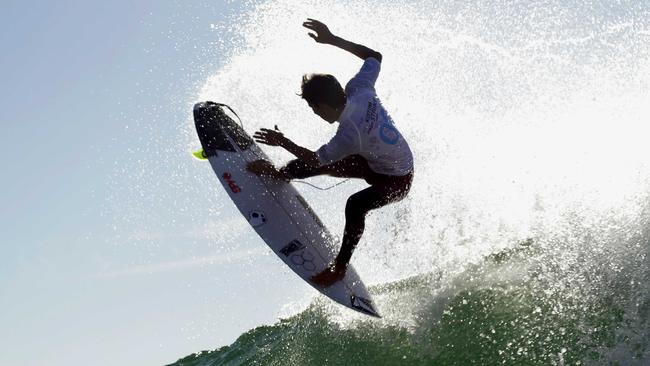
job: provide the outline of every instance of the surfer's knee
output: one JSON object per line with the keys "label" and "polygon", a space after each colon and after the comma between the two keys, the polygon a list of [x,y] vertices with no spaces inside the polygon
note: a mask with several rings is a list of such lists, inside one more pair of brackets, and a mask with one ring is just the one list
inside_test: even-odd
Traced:
{"label": "surfer's knee", "polygon": [[349,197],[346,203],[345,212],[346,218],[365,218],[365,217],[369,210],[363,199],[360,195],[355,194]]}

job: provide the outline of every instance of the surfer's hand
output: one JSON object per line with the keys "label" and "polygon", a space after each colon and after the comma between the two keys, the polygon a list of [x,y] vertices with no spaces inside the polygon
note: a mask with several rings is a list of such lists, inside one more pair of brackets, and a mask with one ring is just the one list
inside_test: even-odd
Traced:
{"label": "surfer's hand", "polygon": [[272,130],[263,128],[253,134],[253,137],[257,142],[268,145],[273,146],[283,146],[287,139],[282,132],[276,130]]}
{"label": "surfer's hand", "polygon": [[286,179],[286,177],[272,165],[268,160],[260,160],[262,159],[247,163],[247,170],[259,176],[263,176],[278,179]]}
{"label": "surfer's hand", "polygon": [[325,24],[319,21],[314,19],[308,18],[308,20],[303,23],[304,27],[314,32],[315,33],[309,33],[307,34],[317,42],[320,43],[330,44],[334,40],[335,36],[333,35]]}

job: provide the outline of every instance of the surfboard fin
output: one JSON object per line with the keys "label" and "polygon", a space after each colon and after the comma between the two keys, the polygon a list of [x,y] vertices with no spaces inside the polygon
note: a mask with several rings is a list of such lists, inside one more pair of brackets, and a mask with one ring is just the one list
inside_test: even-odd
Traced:
{"label": "surfboard fin", "polygon": [[203,149],[202,148],[198,150],[192,152],[192,154],[196,159],[201,160],[207,160],[208,158]]}

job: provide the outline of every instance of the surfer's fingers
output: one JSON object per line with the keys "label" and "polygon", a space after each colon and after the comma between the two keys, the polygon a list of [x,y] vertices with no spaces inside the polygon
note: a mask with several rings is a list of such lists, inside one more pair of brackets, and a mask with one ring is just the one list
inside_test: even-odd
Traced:
{"label": "surfer's fingers", "polygon": [[277,136],[282,135],[283,137],[283,133],[279,131],[268,129],[264,129],[266,128],[262,129],[261,130],[260,135],[267,136]]}
{"label": "surfer's fingers", "polygon": [[304,22],[308,24],[309,24],[313,26],[323,25],[325,24],[320,21],[312,18],[307,18],[307,22]]}
{"label": "surfer's fingers", "polygon": [[273,141],[266,138],[256,138],[255,140],[256,142],[271,146],[278,146],[278,142],[277,141]]}
{"label": "surfer's fingers", "polygon": [[321,32],[323,31],[319,27],[312,24],[308,24],[304,26],[304,27],[314,32]]}

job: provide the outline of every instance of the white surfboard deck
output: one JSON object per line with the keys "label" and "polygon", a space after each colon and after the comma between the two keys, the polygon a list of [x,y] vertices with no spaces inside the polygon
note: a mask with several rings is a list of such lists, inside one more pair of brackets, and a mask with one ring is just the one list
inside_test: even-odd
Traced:
{"label": "white surfboard deck", "polygon": [[299,276],[310,285],[333,300],[356,311],[372,316],[380,317],[365,286],[352,266],[348,266],[345,277],[329,287],[323,288],[313,283],[309,278],[325,269],[335,258],[338,246],[329,232],[312,209],[292,185],[285,181],[257,176],[246,169],[246,163],[261,159],[270,160],[266,155],[238,124],[223,111],[222,104],[210,102],[203,102],[195,104],[194,111],[195,125],[203,148],[214,171],[225,190],[244,217],[275,254]]}

